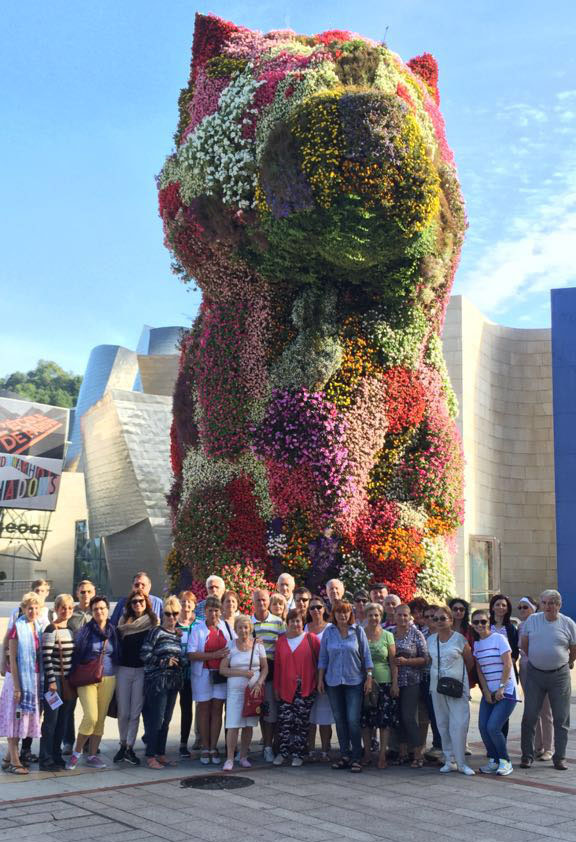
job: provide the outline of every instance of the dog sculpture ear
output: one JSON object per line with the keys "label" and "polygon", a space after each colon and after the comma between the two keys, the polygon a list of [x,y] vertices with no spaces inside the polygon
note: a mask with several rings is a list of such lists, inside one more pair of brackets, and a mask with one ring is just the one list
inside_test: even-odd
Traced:
{"label": "dog sculpture ear", "polygon": [[413,58],[407,62],[408,67],[425,82],[438,105],[440,100],[438,86],[438,65],[436,59],[429,53],[424,53],[421,55]]}
{"label": "dog sculpture ear", "polygon": [[195,81],[199,71],[204,68],[210,59],[219,55],[224,45],[232,33],[241,31],[240,27],[211,15],[204,15],[196,12],[194,34],[192,50],[191,81]]}

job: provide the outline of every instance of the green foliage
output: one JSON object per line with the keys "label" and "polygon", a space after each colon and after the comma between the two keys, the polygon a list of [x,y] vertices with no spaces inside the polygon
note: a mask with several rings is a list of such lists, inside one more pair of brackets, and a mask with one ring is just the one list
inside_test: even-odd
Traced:
{"label": "green foliage", "polygon": [[295,300],[292,311],[292,321],[300,332],[293,342],[284,348],[283,352],[271,369],[271,385],[276,388],[288,388],[294,385],[303,385],[312,390],[322,388],[341,366],[343,350],[338,334],[337,312],[336,305],[337,298],[334,289],[329,289],[324,292],[308,287]]}
{"label": "green foliage", "polygon": [[234,75],[244,70],[247,64],[246,59],[239,59],[222,56],[216,56],[206,62],[206,75],[210,78],[223,78]]}
{"label": "green foliage", "polygon": [[39,360],[36,368],[25,373],[17,371],[4,378],[0,378],[0,390],[5,390],[13,392],[26,399],[40,403],[63,407],[71,407],[75,406],[82,379],[82,377],[71,372],[67,372],[54,362],[46,360]]}
{"label": "green foliage", "polygon": [[425,554],[423,565],[416,579],[417,594],[431,601],[447,602],[456,592],[454,576],[450,559],[450,553],[447,549],[445,542],[442,538],[424,538],[422,542]]}
{"label": "green foliage", "polygon": [[339,45],[340,56],[335,63],[335,70],[342,84],[349,86],[362,86],[373,87],[383,51],[379,48],[371,46],[362,41],[348,41]]}

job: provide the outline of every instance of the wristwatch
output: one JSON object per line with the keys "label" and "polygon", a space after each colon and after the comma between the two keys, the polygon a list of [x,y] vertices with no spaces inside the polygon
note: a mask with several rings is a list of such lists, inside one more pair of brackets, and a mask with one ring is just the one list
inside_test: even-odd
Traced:
{"label": "wristwatch", "polygon": [[498,689],[505,689],[505,684],[502,683],[500,684]]}
{"label": "wristwatch", "polygon": [[373,677],[373,674],[372,670],[367,670],[367,676],[369,677]]}

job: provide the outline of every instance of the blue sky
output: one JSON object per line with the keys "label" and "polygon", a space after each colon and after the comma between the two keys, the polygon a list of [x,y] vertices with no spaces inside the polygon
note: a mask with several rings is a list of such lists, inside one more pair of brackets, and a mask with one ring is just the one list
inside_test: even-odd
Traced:
{"label": "blue sky", "polygon": [[92,346],[106,342],[135,347],[142,325],[188,324],[198,306],[198,296],[173,277],[157,214],[154,178],[171,148],[179,90],[187,80],[195,11],[213,12],[241,24],[263,30],[289,27],[308,34],[336,27],[383,39],[406,60],[427,50],[439,59],[442,106],[466,198],[470,225],[454,291],[468,295],[490,319],[513,326],[542,327],[549,323],[548,288],[573,285],[576,277],[576,4],[571,0],[508,2],[488,0],[467,4],[450,0],[347,3],[322,0],[217,2],[205,7],[181,0],[92,0],[88,3],[4,0],[0,58],[0,154],[2,174],[0,289],[3,303],[0,342],[0,375],[33,367],[39,358],[49,358],[81,374]]}

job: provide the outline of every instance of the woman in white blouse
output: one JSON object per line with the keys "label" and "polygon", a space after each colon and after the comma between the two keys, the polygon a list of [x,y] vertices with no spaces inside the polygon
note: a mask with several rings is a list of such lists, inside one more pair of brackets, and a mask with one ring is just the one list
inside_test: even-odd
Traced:
{"label": "woman in white blouse", "polygon": [[222,717],[224,702],[226,698],[226,684],[225,679],[220,680],[219,670],[222,659],[228,656],[235,634],[228,622],[221,618],[221,601],[215,597],[207,597],[205,603],[205,621],[193,627],[190,633],[187,650],[191,668],[192,699],[197,703],[197,714],[202,744],[201,763],[206,764],[221,762],[217,746],[222,724]]}
{"label": "woman in white blouse", "polygon": [[[474,660],[469,643],[464,636],[452,629],[453,617],[451,609],[444,605],[437,608],[433,618],[437,631],[428,638],[428,650],[431,664],[430,675],[430,689],[437,726],[441,736],[445,762],[440,771],[444,773],[457,770],[466,775],[475,775],[474,771],[465,762],[466,741],[470,717],[468,673],[466,667],[472,668]],[[462,683],[462,693],[458,698],[438,692],[438,680],[445,677],[451,678]]]}
{"label": "woman in white blouse", "polygon": [[249,768],[251,764],[247,757],[254,727],[258,726],[258,717],[243,717],[243,710],[246,686],[250,687],[254,693],[258,692],[264,684],[268,671],[266,655],[263,644],[253,639],[253,624],[250,616],[240,615],[235,618],[234,628],[237,638],[231,646],[229,655],[222,659],[220,669],[221,674],[227,677],[226,714],[226,736],[227,758],[223,766],[223,771],[232,771],[239,733],[242,728],[240,750],[239,765],[244,768]]}

